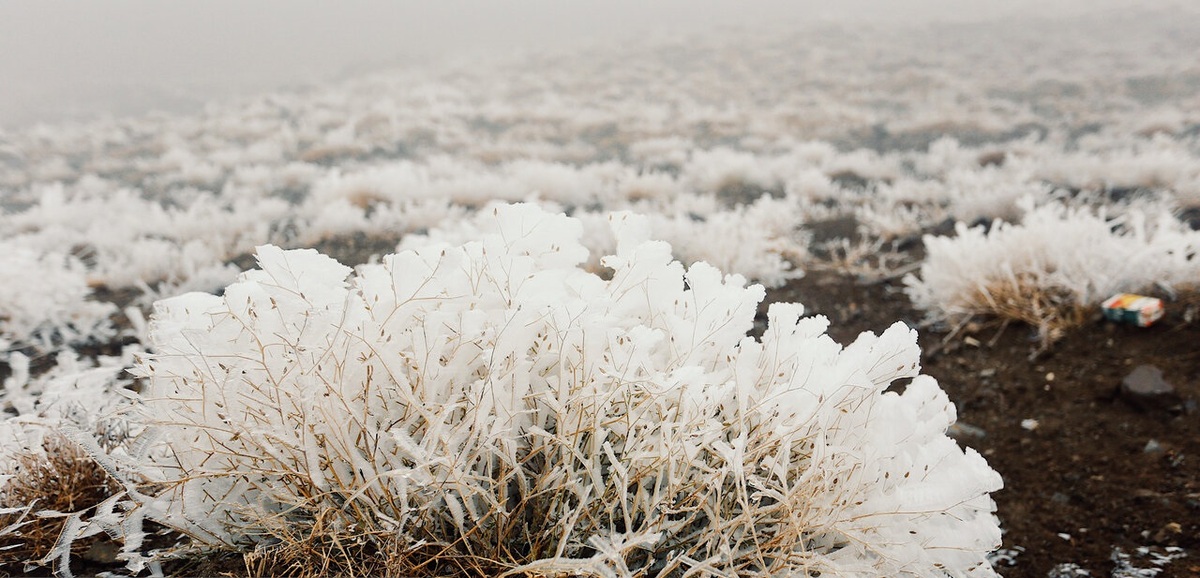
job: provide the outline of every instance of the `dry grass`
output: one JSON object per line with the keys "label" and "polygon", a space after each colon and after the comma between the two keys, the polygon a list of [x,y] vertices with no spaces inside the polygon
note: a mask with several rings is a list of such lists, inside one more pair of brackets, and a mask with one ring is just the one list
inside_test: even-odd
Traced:
{"label": "dry grass", "polygon": [[[394,533],[376,531],[353,533],[325,526],[323,520],[311,525],[280,526],[271,532],[276,542],[242,554],[245,576],[314,578],[325,576],[360,578],[383,576],[433,577],[438,576],[473,577],[497,576],[510,567],[485,558],[467,555],[458,552],[455,544],[424,543],[407,548]],[[319,517],[331,518],[327,509]]]}
{"label": "dry grass", "polygon": [[820,245],[814,253],[823,258],[812,260],[807,264],[810,268],[827,270],[854,277],[864,283],[873,283],[898,278],[915,270],[920,265],[919,261],[906,263],[907,255],[896,249],[894,243],[886,243],[881,239],[852,241],[845,238],[835,238]]}
{"label": "dry grass", "polygon": [[[60,435],[51,435],[43,443],[44,453],[26,451],[17,456],[15,465],[8,473],[13,476],[0,492],[0,508],[17,511],[0,515],[0,573],[18,564],[38,561],[50,553],[57,541],[67,518],[49,513],[71,514],[92,508],[118,491],[119,486],[83,449]],[[74,552],[85,551],[99,538],[76,541],[71,547]]]}
{"label": "dry grass", "polygon": [[387,201],[380,192],[366,188],[357,188],[345,195],[346,200],[352,205],[363,210],[367,210],[376,205]]}
{"label": "dry grass", "polygon": [[1024,323],[1036,329],[1043,349],[1061,338],[1071,329],[1082,325],[1095,311],[1095,307],[1081,304],[1075,294],[1064,289],[1041,286],[1029,276],[1017,275],[1014,279],[992,280],[989,284],[980,286],[973,295],[969,307],[972,313],[991,315],[1004,321],[1016,321]]}
{"label": "dry grass", "polygon": [[351,157],[362,154],[364,151],[357,147],[347,146],[321,146],[317,145],[304,151],[298,156],[299,160],[309,163],[322,164],[331,163],[343,158]]}

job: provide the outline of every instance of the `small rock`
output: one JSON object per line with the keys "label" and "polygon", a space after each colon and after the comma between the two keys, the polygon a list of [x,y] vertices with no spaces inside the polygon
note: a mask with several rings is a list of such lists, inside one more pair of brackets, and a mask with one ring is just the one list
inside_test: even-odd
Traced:
{"label": "small rock", "polygon": [[1157,453],[1163,451],[1163,447],[1158,441],[1154,439],[1150,439],[1143,448],[1143,452],[1148,454],[1153,453]]}
{"label": "small rock", "polygon": [[979,376],[982,378],[988,378],[993,377],[996,373],[996,368],[986,368],[979,371]]}
{"label": "small rock", "polygon": [[90,545],[89,548],[82,553],[82,558],[88,561],[100,564],[115,564],[118,560],[117,556],[120,552],[120,547],[114,542],[107,540],[98,540]]}
{"label": "small rock", "polygon": [[1185,501],[1188,507],[1195,510],[1200,511],[1200,497],[1190,497]]}
{"label": "small rock", "polygon": [[1123,379],[1120,388],[1120,393],[1124,399],[1136,407],[1145,410],[1156,408],[1171,411],[1181,409],[1181,400],[1174,386],[1163,379],[1163,373],[1160,369],[1152,365],[1138,365]]}
{"label": "small rock", "polygon": [[1132,492],[1133,497],[1138,501],[1143,502],[1150,502],[1157,503],[1163,506],[1170,506],[1171,502],[1170,497],[1156,491],[1144,488],[1139,488]]}
{"label": "small rock", "polygon": [[1131,395],[1142,396],[1160,395],[1174,393],[1174,387],[1163,379],[1163,372],[1154,365],[1138,365],[1122,380],[1122,385],[1125,391]]}
{"label": "small rock", "polygon": [[957,439],[968,437],[983,439],[987,435],[985,430],[976,426],[961,422],[957,422],[948,427],[947,434],[951,437]]}
{"label": "small rock", "polygon": [[1038,420],[1030,418],[1022,420],[1020,425],[1024,429],[1028,431],[1032,431],[1037,429],[1040,424]]}
{"label": "small rock", "polygon": [[1155,543],[1160,544],[1172,543],[1176,540],[1178,536],[1182,534],[1182,525],[1176,522],[1169,522],[1152,535],[1152,539]]}

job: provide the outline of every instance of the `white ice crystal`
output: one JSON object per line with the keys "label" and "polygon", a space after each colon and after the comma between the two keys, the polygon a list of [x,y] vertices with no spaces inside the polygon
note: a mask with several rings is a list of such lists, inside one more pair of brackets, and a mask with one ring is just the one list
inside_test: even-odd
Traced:
{"label": "white ice crystal", "polygon": [[[647,220],[626,213],[612,216],[617,251],[603,260],[614,275],[607,281],[578,267],[588,259],[579,222],[526,204],[490,208],[476,239],[462,243],[429,243],[352,271],[315,251],[259,247],[259,269],[247,272],[221,296],[190,294],[158,302],[152,325],[153,356],[138,370],[147,378],[141,421],[150,429],[138,453],[142,472],[166,488],[129,512],[183,530],[205,545],[250,549],[290,526],[327,528],[395,540],[403,549],[425,543],[491,557],[499,539],[531,545],[529,552],[495,560],[498,567],[540,572],[589,569],[601,575],[669,574],[690,569],[716,575],[994,576],[985,555],[1000,543],[991,497],[1002,481],[974,451],[961,449],[945,433],[956,411],[933,379],[919,374],[916,333],[900,324],[842,347],[826,336],[824,317],[802,318],[799,305],[775,304],[762,340],[748,337],[763,290],[701,262],[685,270],[663,242],[650,241]],[[902,394],[884,390],[902,378],[914,378]]]}

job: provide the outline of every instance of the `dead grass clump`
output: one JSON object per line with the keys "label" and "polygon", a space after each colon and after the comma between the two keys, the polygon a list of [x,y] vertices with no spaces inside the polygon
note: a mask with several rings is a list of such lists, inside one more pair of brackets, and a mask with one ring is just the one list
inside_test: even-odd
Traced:
{"label": "dead grass clump", "polygon": [[463,553],[464,543],[422,542],[406,546],[396,533],[376,530],[368,531],[348,531],[344,524],[346,518],[323,508],[309,523],[299,524],[291,522],[272,526],[269,531],[272,540],[242,555],[245,573],[250,576],[312,578],[327,576],[354,578],[377,576],[441,577],[446,576],[498,576],[510,567],[490,558]]}
{"label": "dead grass clump", "polygon": [[1065,289],[1040,285],[1029,275],[1018,275],[1010,279],[992,280],[990,284],[980,286],[972,297],[971,312],[995,316],[1004,321],[1016,321],[1024,323],[1036,329],[1043,348],[1062,338],[1068,330],[1083,324],[1095,308],[1081,304],[1075,294]]}
{"label": "dead grass clump", "polygon": [[366,210],[386,201],[385,197],[378,191],[366,188],[358,188],[351,191],[345,195],[346,200],[352,205],[360,209]]}
{"label": "dead grass clump", "polygon": [[364,533],[354,534],[335,529],[329,522],[334,516],[329,510],[320,510],[311,524],[281,524],[271,529],[272,541],[242,555],[246,573],[251,576],[292,576],[300,578],[323,576],[362,576],[391,575],[389,560],[393,557],[383,554],[389,541],[384,537]]}
{"label": "dead grass clump", "polygon": [[[79,446],[62,436],[56,434],[47,437],[43,444],[44,453],[28,450],[18,455],[13,466],[7,473],[13,477],[0,490],[0,517],[0,570],[12,564],[37,562],[53,550],[67,519],[66,515],[92,508],[118,491],[120,486]],[[72,552],[83,552],[101,537],[76,541],[72,546]]]}
{"label": "dead grass clump", "polygon": [[900,277],[913,271],[919,267],[920,262],[905,263],[906,255],[896,248],[896,243],[886,243],[880,239],[862,239],[855,241],[845,238],[836,238],[825,242],[814,248],[814,254],[822,258],[809,262],[809,267],[816,269],[824,269],[855,277],[861,282],[872,283]]}
{"label": "dead grass clump", "polygon": [[362,154],[364,152],[360,147],[346,146],[314,146],[301,153],[298,157],[300,161],[308,163],[328,165],[342,159]]}

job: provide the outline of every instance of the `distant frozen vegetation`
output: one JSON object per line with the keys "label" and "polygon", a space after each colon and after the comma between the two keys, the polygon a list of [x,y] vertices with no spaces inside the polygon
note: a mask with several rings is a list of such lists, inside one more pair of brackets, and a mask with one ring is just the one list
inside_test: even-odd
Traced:
{"label": "distant frozen vegetation", "polygon": [[[517,201],[536,202],[546,214],[566,213],[579,234],[563,240],[581,259],[559,271],[584,285],[610,283],[623,273],[600,256],[624,254],[610,217],[621,210],[644,215],[645,237],[667,241],[683,265],[703,262],[770,287],[782,285],[815,267],[837,267],[869,277],[897,277],[898,249],[924,239],[924,261],[908,264],[907,291],[931,322],[958,323],[971,316],[996,315],[1033,324],[1049,341],[1110,292],[1154,288],[1191,292],[1200,281],[1200,62],[1200,17],[1152,12],[1139,18],[863,30],[823,24],[785,36],[744,31],[563,54],[542,54],[383,73],[320,89],[212,104],[193,116],[156,115],[0,133],[0,377],[4,378],[3,460],[8,464],[0,499],[0,540],[18,540],[36,527],[86,536],[108,529],[137,490],[67,519],[33,517],[28,504],[10,501],[22,484],[18,462],[51,459],[45,448],[65,432],[95,455],[111,457],[109,478],[132,479],[122,460],[165,442],[126,412],[142,403],[127,373],[137,355],[163,353],[170,323],[181,323],[202,342],[212,339],[207,320],[182,316],[179,295],[195,291],[225,295],[189,298],[200,310],[242,306],[228,296],[263,274],[238,277],[260,245],[349,250],[355,265],[375,254],[431,255],[434,247],[464,247],[495,231],[495,216]],[[172,516],[176,494],[203,511],[226,507],[260,516],[253,487],[242,484],[229,504],[200,503],[185,471],[155,478],[173,493],[142,495],[138,514],[187,531],[202,544],[246,544],[236,528]],[[616,559],[662,538],[650,525],[639,535],[626,523],[622,532],[555,542],[616,572]],[[869,540],[830,538],[806,533],[804,545],[869,566],[892,554],[865,554]],[[842,352],[814,329],[796,348],[820,341],[825,361],[857,357],[873,338]],[[271,454],[273,441],[244,432],[269,457],[296,470],[329,457]],[[850,218],[857,228],[854,238],[812,240],[821,223]],[[953,414],[904,416],[934,429],[919,438],[935,444]],[[863,397],[884,405],[910,403],[877,394],[887,381],[872,380]],[[130,567],[155,569],[136,543],[126,544]],[[878,339],[911,354],[911,335],[890,331]],[[25,554],[49,564],[71,551],[49,546]],[[361,282],[397,263],[388,258],[355,273]],[[316,277],[338,277],[307,256],[298,262]],[[354,478],[351,493],[397,482]],[[928,568],[925,553],[907,552],[892,559]],[[765,347],[728,337],[731,352]],[[511,459],[512,446],[479,448]],[[913,392],[941,403],[935,386]],[[443,527],[466,528],[451,510]],[[197,421],[188,405],[168,408]],[[155,301],[163,304],[152,324],[146,323]],[[598,491],[615,480],[588,478]],[[206,366],[204,388],[220,377]],[[732,448],[700,444],[716,456]],[[966,547],[959,569],[975,563]],[[220,476],[245,467],[233,459]],[[754,496],[744,484],[729,496]],[[296,403],[311,403],[301,386]],[[382,473],[396,464],[371,462]]]}

